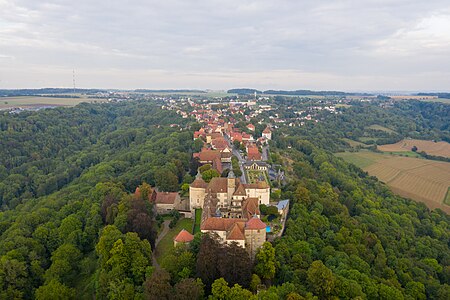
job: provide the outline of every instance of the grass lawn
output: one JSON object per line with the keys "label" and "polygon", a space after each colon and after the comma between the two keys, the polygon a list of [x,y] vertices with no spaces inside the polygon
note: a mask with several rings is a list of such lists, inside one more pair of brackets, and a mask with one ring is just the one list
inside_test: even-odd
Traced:
{"label": "grass lawn", "polygon": [[195,209],[195,223],[194,230],[193,234],[197,234],[195,233],[200,232],[201,217],[202,213],[202,209],[198,208],[199,209]]}
{"label": "grass lawn", "polygon": [[448,205],[450,205],[450,187],[449,187],[446,195],[444,199],[444,203]]}
{"label": "grass lawn", "polygon": [[174,249],[173,244],[173,240],[178,233],[183,229],[187,230],[187,231],[191,232],[193,223],[193,220],[189,218],[182,218],[184,219],[180,219],[175,227],[169,230],[169,232],[163,237],[159,243],[156,248],[156,255],[158,263],[161,263],[165,256],[171,253],[172,250]]}

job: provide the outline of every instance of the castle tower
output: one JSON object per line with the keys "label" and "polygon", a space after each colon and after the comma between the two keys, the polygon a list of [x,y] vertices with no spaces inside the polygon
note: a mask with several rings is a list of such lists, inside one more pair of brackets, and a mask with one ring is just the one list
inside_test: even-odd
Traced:
{"label": "castle tower", "polygon": [[192,211],[196,208],[202,208],[203,206],[206,192],[207,184],[203,179],[200,173],[200,171],[197,172],[196,178],[192,184],[190,185],[189,192],[190,206],[190,210]]}
{"label": "castle tower", "polygon": [[227,178],[227,197],[228,205],[229,205],[232,198],[234,192],[236,188],[236,179],[233,171],[231,169],[230,171]]}

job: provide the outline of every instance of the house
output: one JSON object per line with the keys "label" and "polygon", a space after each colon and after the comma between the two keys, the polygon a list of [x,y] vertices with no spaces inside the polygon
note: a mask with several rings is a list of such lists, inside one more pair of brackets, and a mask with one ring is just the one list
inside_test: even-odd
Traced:
{"label": "house", "polygon": [[223,149],[228,148],[228,143],[223,136],[222,137],[216,138],[212,140],[211,141],[211,146],[213,149],[220,150],[225,150]]}
{"label": "house", "polygon": [[247,154],[247,160],[255,161],[259,161],[262,160],[262,156],[258,148],[255,144],[251,143],[253,144],[247,144],[246,148]]}
{"label": "house", "polygon": [[242,142],[247,143],[245,142],[250,142],[254,141],[253,136],[244,132],[243,134],[242,132]]}
{"label": "house", "polygon": [[156,207],[157,212],[161,214],[166,213],[169,211],[173,210],[176,206],[180,204],[181,200],[180,196],[178,192],[161,192],[155,191],[156,195],[154,198],[154,202]]}
{"label": "house", "polygon": [[175,247],[181,244],[188,244],[193,241],[194,237],[194,235],[193,235],[186,230],[184,229],[182,229],[174,239],[174,247]]}
{"label": "house", "polygon": [[272,133],[269,127],[266,127],[263,131],[262,133],[262,137],[266,138],[267,140],[271,140],[272,138]]}
{"label": "house", "polygon": [[253,132],[255,131],[255,126],[252,124],[248,124],[247,126],[247,130],[248,129]]}
{"label": "house", "polygon": [[267,171],[268,169],[267,163],[262,161],[246,161],[244,164],[244,168],[247,170],[263,171]]}
{"label": "house", "polygon": [[276,206],[278,210],[278,213],[282,216],[286,213],[289,206],[289,200],[282,200],[278,202]]}
{"label": "house", "polygon": [[233,142],[235,141],[242,142],[243,140],[242,134],[238,132],[232,132],[231,135],[231,141]]}
{"label": "house", "polygon": [[223,137],[222,133],[220,132],[211,132],[213,133],[206,134],[206,141],[207,143],[211,143],[212,140],[215,139]]}
{"label": "house", "polygon": [[[166,213],[174,209],[181,203],[181,199],[178,192],[160,192],[153,188],[148,195],[148,201],[154,204],[155,208],[158,213]],[[141,192],[139,187],[137,187],[134,193],[135,197],[141,197]]]}

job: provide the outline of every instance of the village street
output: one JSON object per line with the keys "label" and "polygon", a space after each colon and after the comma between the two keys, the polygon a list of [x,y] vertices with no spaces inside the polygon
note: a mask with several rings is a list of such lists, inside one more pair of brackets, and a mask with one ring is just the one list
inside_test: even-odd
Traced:
{"label": "village street", "polygon": [[235,149],[232,144],[230,139],[227,134],[224,134],[224,137],[227,142],[229,146],[232,150],[233,155],[237,157],[239,162],[239,164],[242,174],[240,178],[241,182],[244,184],[246,184],[247,183],[245,173],[244,167],[243,166],[246,161],[239,152],[239,151]]}

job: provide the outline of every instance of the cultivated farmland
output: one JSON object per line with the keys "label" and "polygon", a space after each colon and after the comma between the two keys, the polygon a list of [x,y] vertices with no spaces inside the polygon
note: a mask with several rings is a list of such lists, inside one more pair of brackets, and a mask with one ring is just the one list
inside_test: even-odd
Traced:
{"label": "cultivated farmland", "polygon": [[65,98],[38,96],[22,96],[18,97],[0,97],[0,110],[4,109],[17,108],[19,107],[24,108],[30,108],[44,106],[74,106],[82,102],[87,102],[102,101],[99,99],[91,99],[86,97],[74,98]]}
{"label": "cultivated farmland", "polygon": [[409,157],[402,157],[365,151],[349,153],[349,152],[336,154],[340,157],[361,167],[371,175],[375,176],[381,181],[387,184],[395,193],[408,198],[425,203],[429,208],[439,208],[450,214],[450,206],[443,204],[450,186],[450,163]]}
{"label": "cultivated farmland", "polygon": [[417,152],[425,151],[429,155],[446,157],[450,157],[450,143],[445,142],[441,141],[442,142],[436,142],[424,140],[406,139],[401,141],[394,144],[383,145],[378,147],[379,150],[387,152],[403,152],[410,151],[415,145],[417,148]]}

